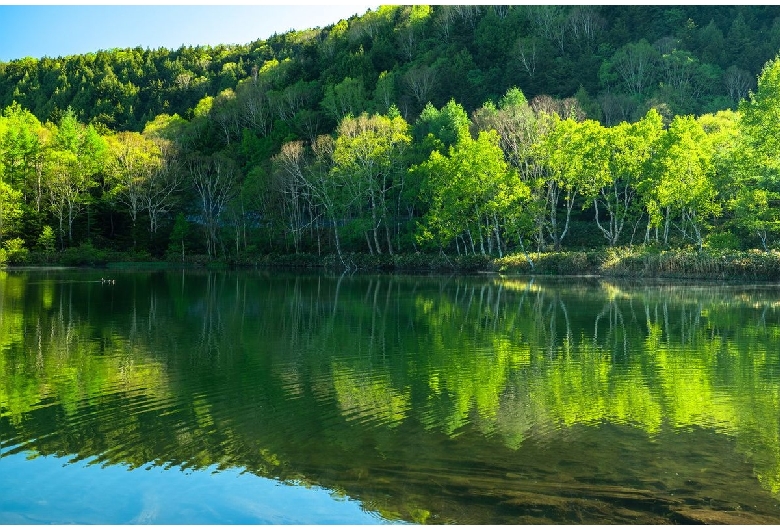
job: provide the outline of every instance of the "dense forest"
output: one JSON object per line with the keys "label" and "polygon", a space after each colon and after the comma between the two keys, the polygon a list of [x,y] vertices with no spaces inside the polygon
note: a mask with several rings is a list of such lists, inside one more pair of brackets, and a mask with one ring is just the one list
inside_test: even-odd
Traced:
{"label": "dense forest", "polygon": [[347,253],[390,255],[417,253],[502,256],[513,253],[641,245],[659,248],[774,249],[780,232],[777,132],[780,101],[780,6],[383,6],[325,28],[289,32],[242,46],[184,47],[177,50],[117,49],[66,57],[16,60],[0,65],[0,262],[59,261],[101,251],[136,260],[161,259],[247,262],[266,254],[334,255],[345,265]]}

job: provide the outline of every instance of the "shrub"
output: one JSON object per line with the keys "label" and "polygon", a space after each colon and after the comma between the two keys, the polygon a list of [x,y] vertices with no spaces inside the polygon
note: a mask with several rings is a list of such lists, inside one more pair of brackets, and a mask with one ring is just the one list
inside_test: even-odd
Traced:
{"label": "shrub", "polygon": [[703,246],[706,248],[714,250],[736,250],[741,248],[741,241],[737,236],[730,232],[721,232],[708,235]]}
{"label": "shrub", "polygon": [[39,249],[47,253],[53,253],[55,249],[56,237],[54,232],[51,226],[45,225],[42,230],[38,238],[37,242]]}
{"label": "shrub", "polygon": [[108,262],[108,257],[105,251],[96,248],[89,242],[85,242],[76,247],[69,248],[63,251],[61,255],[61,260],[63,264],[71,266],[95,266],[104,265]]}
{"label": "shrub", "polygon": [[464,255],[458,256],[453,260],[456,266],[456,269],[462,272],[475,272],[488,270],[492,270],[492,258],[485,255],[478,254],[476,255]]}
{"label": "shrub", "polygon": [[6,241],[3,245],[3,248],[5,256],[3,262],[10,264],[19,264],[27,262],[29,255],[29,250],[24,245],[24,241],[20,238],[15,238]]}

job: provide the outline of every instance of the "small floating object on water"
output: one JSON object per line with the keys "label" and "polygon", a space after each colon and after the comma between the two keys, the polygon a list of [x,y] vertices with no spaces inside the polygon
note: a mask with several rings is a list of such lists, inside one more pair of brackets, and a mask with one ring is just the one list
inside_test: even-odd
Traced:
{"label": "small floating object on water", "polygon": [[101,283],[106,284],[115,284],[115,280],[113,279],[106,279],[101,277]]}

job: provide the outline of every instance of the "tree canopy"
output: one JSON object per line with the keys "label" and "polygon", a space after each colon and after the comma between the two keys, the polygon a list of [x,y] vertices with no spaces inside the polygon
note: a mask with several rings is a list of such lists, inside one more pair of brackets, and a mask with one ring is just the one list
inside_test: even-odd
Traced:
{"label": "tree canopy", "polygon": [[178,50],[118,49],[68,57],[16,60],[0,65],[0,239],[42,253],[54,232],[59,250],[86,245],[162,259],[175,249],[227,261],[270,252],[327,254],[344,250],[380,254],[428,251],[500,255],[527,247],[538,250],[643,244],[772,249],[779,231],[777,133],[778,60],[772,58],[780,46],[780,9],[774,6],[506,6],[384,6],[320,30],[294,31],[240,46],[184,47]]}

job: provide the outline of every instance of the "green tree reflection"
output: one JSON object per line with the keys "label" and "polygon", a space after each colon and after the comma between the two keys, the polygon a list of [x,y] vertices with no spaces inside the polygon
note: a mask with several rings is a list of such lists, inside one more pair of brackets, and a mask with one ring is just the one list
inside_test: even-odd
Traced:
{"label": "green tree reflection", "polygon": [[[641,433],[647,451],[676,433],[711,433],[734,441],[737,452],[749,460],[763,490],[780,496],[780,306],[775,289],[753,286],[630,285],[588,280],[573,283],[516,278],[338,277],[199,272],[120,273],[116,285],[106,286],[95,273],[0,271],[0,432],[3,452],[31,451],[105,463],[246,469],[261,475],[326,486],[357,497],[386,514],[422,522],[435,514],[455,514],[465,495],[497,491],[518,507],[531,486],[506,477],[529,475],[532,469],[512,455],[530,455],[569,436],[597,440],[600,432]],[[472,515],[448,515],[450,522],[482,521],[489,502],[465,509]],[[662,497],[678,483],[666,477],[653,488]]]}

